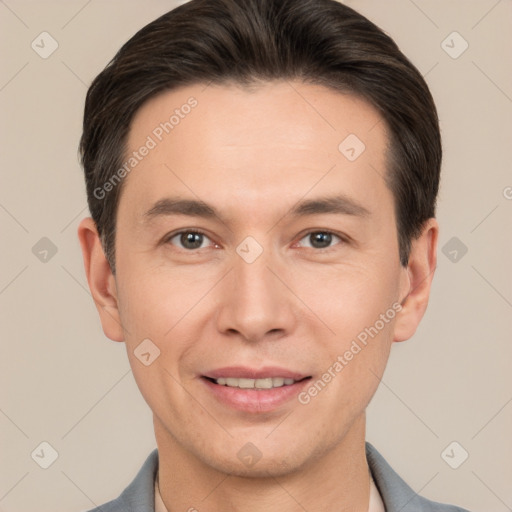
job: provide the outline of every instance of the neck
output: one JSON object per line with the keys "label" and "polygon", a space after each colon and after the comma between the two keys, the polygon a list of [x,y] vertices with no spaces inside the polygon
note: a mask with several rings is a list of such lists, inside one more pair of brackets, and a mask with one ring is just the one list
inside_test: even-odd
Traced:
{"label": "neck", "polygon": [[156,439],[159,452],[159,486],[161,495],[168,512],[188,511],[213,512],[220,510],[251,512],[303,512],[307,510],[332,510],[338,512],[368,512],[370,477],[365,451],[365,418],[363,413],[353,424],[340,443],[303,467],[277,477],[254,477],[238,476],[220,471],[196,457],[176,441],[155,416],[154,422]]}

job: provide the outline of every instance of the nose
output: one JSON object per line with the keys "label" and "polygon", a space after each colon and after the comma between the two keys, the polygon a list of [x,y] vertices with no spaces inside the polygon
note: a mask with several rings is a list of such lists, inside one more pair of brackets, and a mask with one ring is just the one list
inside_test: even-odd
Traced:
{"label": "nose", "polygon": [[255,342],[267,339],[277,339],[290,334],[294,329],[298,316],[297,305],[294,301],[293,295],[284,283],[290,280],[282,266],[272,258],[268,251],[264,251],[255,261],[249,263],[237,255],[234,256],[234,264],[232,270],[224,281],[219,295],[220,305],[216,318],[218,331],[231,336],[239,335],[243,340]]}

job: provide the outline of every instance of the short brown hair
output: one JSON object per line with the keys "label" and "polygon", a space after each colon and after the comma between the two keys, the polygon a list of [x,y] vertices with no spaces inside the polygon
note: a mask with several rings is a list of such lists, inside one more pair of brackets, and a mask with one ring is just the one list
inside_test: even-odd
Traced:
{"label": "short brown hair", "polygon": [[123,46],[90,86],[86,98],[80,154],[85,176],[89,209],[98,229],[106,256],[114,273],[116,214],[122,183],[98,199],[97,192],[122,165],[130,124],[136,111],[149,99],[162,91],[199,83],[236,83],[247,86],[262,80],[300,80],[306,83],[323,85],[342,92],[358,95],[376,108],[386,123],[390,141],[386,182],[394,197],[401,265],[407,265],[412,240],[420,234],[424,222],[435,214],[442,153],[438,116],[432,96],[421,74],[399,49],[393,40],[374,24],[352,9],[334,0],[192,0],[167,13],[142,28]]}

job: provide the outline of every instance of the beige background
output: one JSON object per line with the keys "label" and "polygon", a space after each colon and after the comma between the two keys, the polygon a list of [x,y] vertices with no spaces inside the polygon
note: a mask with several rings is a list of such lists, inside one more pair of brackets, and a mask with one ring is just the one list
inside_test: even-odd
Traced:
{"label": "beige background", "polygon": [[[75,228],[87,213],[83,177],[76,158],[86,87],[119,47],[139,28],[179,3],[171,1],[10,1],[0,2],[3,64],[0,71],[1,151],[0,223],[2,244],[0,274],[0,318],[2,353],[0,371],[0,510],[6,512],[66,512],[85,510],[119,495],[155,445],[150,412],[133,381],[123,344],[109,341],[103,334],[86,282]],[[456,503],[474,511],[497,512],[512,510],[512,388],[511,355],[512,283],[511,262],[512,176],[510,165],[512,97],[511,38],[512,4],[511,0],[356,0],[346,1],[386,30],[427,78],[439,108],[444,138],[445,157],[438,215],[441,226],[439,260],[429,310],[414,340],[395,346],[383,382],[368,411],[368,437],[416,491],[432,499]],[[30,455],[45,440],[58,452],[58,459],[47,469],[40,468]],[[458,469],[451,469],[440,454],[454,440],[470,454]],[[30,46],[42,31],[48,31],[60,47],[44,60]],[[469,43],[469,48],[455,60],[440,45],[455,30]],[[467,254],[454,263],[441,251],[453,236],[467,247]],[[50,238],[58,251],[44,263],[31,250],[42,237]],[[462,39],[447,39],[452,52],[462,48]],[[456,448],[452,460],[461,456],[461,448]]]}

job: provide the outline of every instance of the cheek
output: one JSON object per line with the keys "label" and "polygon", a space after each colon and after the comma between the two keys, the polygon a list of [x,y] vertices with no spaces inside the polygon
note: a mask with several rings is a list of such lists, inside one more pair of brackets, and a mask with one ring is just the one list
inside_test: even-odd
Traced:
{"label": "cheek", "polygon": [[[211,293],[217,278],[211,273],[201,273],[196,270],[177,269],[169,270],[153,269],[148,265],[149,271],[125,273],[119,276],[123,286],[119,288],[120,317],[125,331],[125,342],[134,375],[145,398],[151,400],[153,395],[149,392],[149,388],[162,389],[173,385],[174,380],[182,382],[194,375],[194,369],[190,369],[190,362],[198,359],[191,356],[191,352],[197,351],[198,342],[203,338],[206,325],[214,312]],[[144,346],[144,351],[157,354],[154,365],[146,367],[137,358]],[[144,344],[148,346],[147,351]]]}
{"label": "cheek", "polygon": [[118,267],[119,279],[123,284],[118,290],[119,294],[120,317],[126,333],[125,339],[126,348],[135,380],[145,400],[153,411],[169,410],[169,414],[178,414],[180,408],[185,408],[186,399],[180,383],[191,374],[186,365],[187,355],[192,348],[201,328],[197,316],[201,309],[198,302],[209,288],[204,280],[195,280],[181,272],[166,273],[157,271],[123,273],[123,269]]}
{"label": "cheek", "polygon": [[379,321],[379,330],[388,335],[395,314],[393,303],[397,299],[398,267],[381,259],[378,265],[363,261],[356,264],[332,265],[318,266],[314,271],[310,269],[296,269],[293,280],[293,288],[309,310],[317,314],[322,323],[330,329],[332,337],[337,339],[340,347],[356,337],[367,328],[374,325],[379,319],[381,314],[385,314],[390,310],[383,327]]}
{"label": "cheek", "polygon": [[209,280],[203,276],[199,277],[199,271],[194,274],[184,271],[163,272],[159,271],[137,272],[132,271],[119,278],[123,285],[119,292],[120,315],[124,326],[127,332],[127,339],[133,343],[141,339],[148,338],[163,341],[172,336],[173,331],[180,326],[181,322],[194,315],[194,310],[203,296],[207,293]]}

